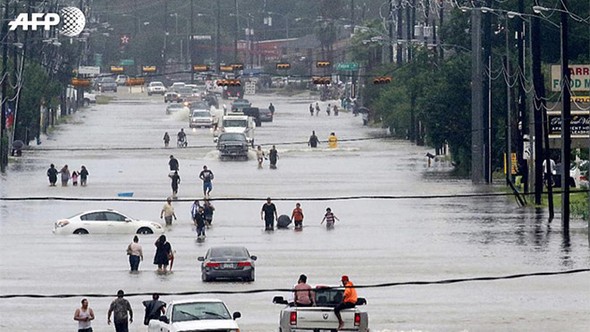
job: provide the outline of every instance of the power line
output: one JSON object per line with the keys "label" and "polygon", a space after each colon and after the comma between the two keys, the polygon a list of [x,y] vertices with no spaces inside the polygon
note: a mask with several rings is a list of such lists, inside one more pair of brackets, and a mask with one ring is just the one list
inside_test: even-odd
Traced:
{"label": "power line", "polygon": [[[590,272],[590,269],[574,269],[572,270],[524,273],[501,276],[474,277],[466,278],[445,279],[430,281],[420,281],[392,282],[375,284],[355,285],[354,288],[361,289],[407,286],[442,285],[471,282],[506,280],[519,279],[523,278],[562,275],[574,274]],[[183,292],[156,292],[161,296],[180,296],[193,295],[216,294],[248,294],[278,292],[293,292],[293,289],[281,288],[265,288],[261,289],[241,290],[232,291],[226,290],[191,291]],[[83,294],[66,294],[8,294],[0,295],[0,299],[25,298],[37,298],[41,299],[54,298],[71,298],[75,297],[98,298],[113,297],[115,294],[101,294],[97,293]],[[139,292],[137,293],[126,293],[125,297],[151,296],[155,292]],[[342,289],[346,287],[330,287],[333,289]]]}

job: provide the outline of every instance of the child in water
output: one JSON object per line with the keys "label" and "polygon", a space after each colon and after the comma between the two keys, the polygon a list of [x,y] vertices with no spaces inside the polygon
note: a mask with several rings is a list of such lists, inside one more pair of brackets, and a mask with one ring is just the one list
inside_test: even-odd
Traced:
{"label": "child in water", "polygon": [[325,220],[327,229],[330,229],[334,227],[334,224],[336,220],[339,221],[339,219],[331,212],[331,208],[328,207],[326,210],[326,213],[321,223],[322,225]]}

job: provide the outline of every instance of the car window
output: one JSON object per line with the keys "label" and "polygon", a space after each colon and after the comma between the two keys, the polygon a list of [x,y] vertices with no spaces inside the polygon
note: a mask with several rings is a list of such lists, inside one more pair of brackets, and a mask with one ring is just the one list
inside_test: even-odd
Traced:
{"label": "car window", "polygon": [[317,306],[335,306],[339,304],[342,300],[343,294],[343,290],[339,289],[318,289],[315,291],[316,301]]}
{"label": "car window", "polygon": [[223,303],[217,302],[200,302],[196,303],[176,304],[173,310],[171,323],[198,320],[211,320],[222,319],[220,320],[232,319],[229,312]]}
{"label": "car window", "polygon": [[81,220],[90,221],[105,221],[106,219],[106,217],[103,212],[92,212],[94,213],[89,213],[81,216],[80,218]]}
{"label": "car window", "polygon": [[111,212],[106,212],[104,213],[106,220],[111,221],[125,221],[126,218],[122,215],[117,213]]}
{"label": "car window", "polygon": [[246,142],[246,139],[244,135],[243,134],[235,133],[228,133],[220,136],[219,141],[223,142],[227,141],[231,141]]}
{"label": "car window", "polygon": [[105,83],[113,83],[116,81],[112,78],[103,78],[102,82]]}
{"label": "car window", "polygon": [[196,111],[192,113],[192,116],[195,117],[210,117],[210,113],[205,111]]}
{"label": "car window", "polygon": [[248,257],[246,250],[244,248],[224,247],[222,248],[212,248],[211,251],[211,258],[231,257],[244,258]]}
{"label": "car window", "polygon": [[223,126],[226,127],[247,127],[247,120],[224,120],[223,122]]}

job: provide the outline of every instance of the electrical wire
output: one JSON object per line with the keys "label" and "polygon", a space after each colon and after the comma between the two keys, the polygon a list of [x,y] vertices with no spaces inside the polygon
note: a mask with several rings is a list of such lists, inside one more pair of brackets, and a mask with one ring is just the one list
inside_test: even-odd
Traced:
{"label": "electrical wire", "polygon": [[[588,268],[559,271],[536,272],[496,276],[473,277],[446,279],[426,281],[422,280],[401,282],[391,282],[375,284],[358,284],[353,287],[359,289],[386,288],[394,287],[411,286],[446,285],[461,283],[509,280],[536,277],[544,277],[562,275],[570,275],[590,272]],[[194,291],[163,292],[157,291],[160,296],[182,296],[212,294],[252,294],[278,292],[284,292],[293,293],[293,288],[259,288],[261,289],[238,290],[216,290]],[[0,299],[26,298],[43,299],[57,298],[58,299],[79,297],[88,298],[100,298],[113,297],[113,294],[90,293],[86,294],[66,293],[60,294],[1,294]],[[147,292],[126,293],[125,297],[150,296],[155,293],[151,291]],[[345,289],[346,287],[342,286],[340,287],[322,287],[322,289]],[[318,290],[316,287],[311,290]]]}

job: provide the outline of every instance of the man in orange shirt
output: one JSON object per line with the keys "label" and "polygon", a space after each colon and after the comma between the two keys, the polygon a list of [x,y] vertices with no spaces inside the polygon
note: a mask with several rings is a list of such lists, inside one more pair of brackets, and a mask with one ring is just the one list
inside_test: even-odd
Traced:
{"label": "man in orange shirt", "polygon": [[303,212],[300,206],[300,203],[296,203],[296,207],[295,208],[292,212],[291,221],[294,221],[296,231],[302,229],[302,224],[304,216],[303,217]]}
{"label": "man in orange shirt", "polygon": [[339,323],[338,330],[342,329],[344,326],[344,322],[342,319],[340,312],[341,310],[355,307],[357,300],[357,294],[353,284],[349,280],[348,276],[343,275],[341,279],[342,284],[345,288],[342,302],[335,307],[334,311]]}

